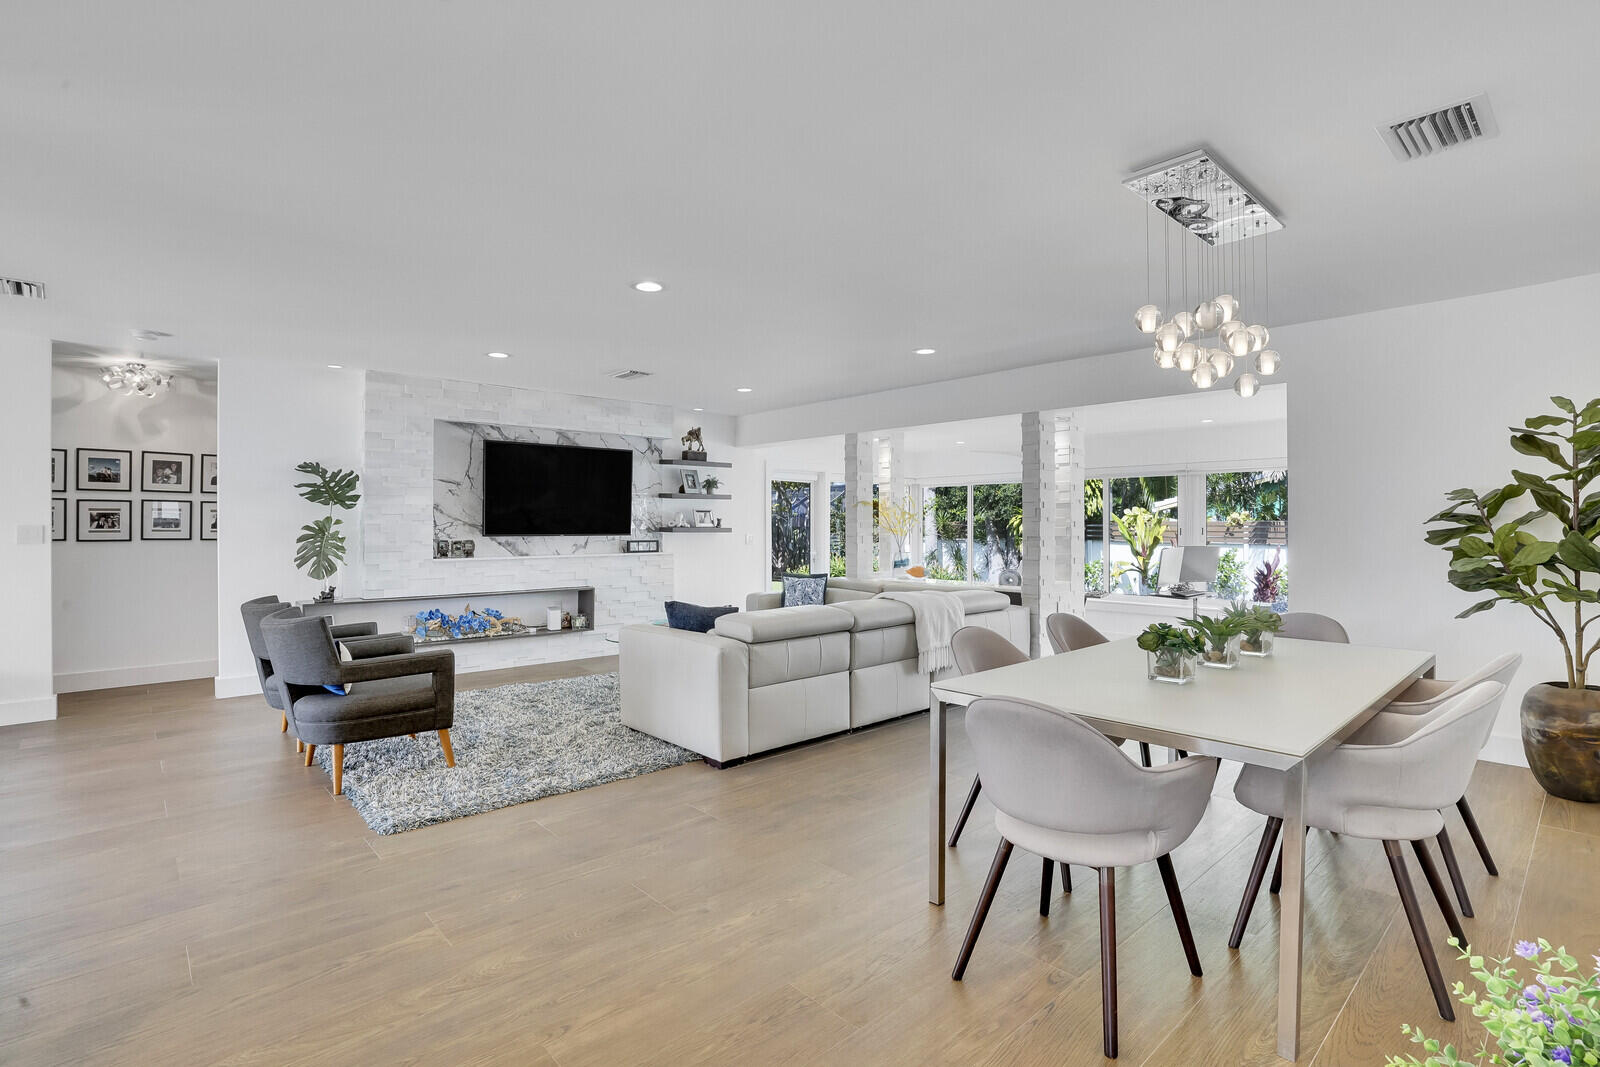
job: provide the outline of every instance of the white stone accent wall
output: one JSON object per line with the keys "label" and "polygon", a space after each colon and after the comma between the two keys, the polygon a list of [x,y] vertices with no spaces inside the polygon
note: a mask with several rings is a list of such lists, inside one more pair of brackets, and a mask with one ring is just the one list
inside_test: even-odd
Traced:
{"label": "white stone accent wall", "polygon": [[1055,418],[1050,412],[1028,412],[1021,415],[1023,558],[1021,568],[1023,605],[1029,610],[1031,654],[1037,658],[1042,652],[1042,620],[1056,609],[1056,542],[1053,534],[1057,527],[1059,498],[1057,478]]}
{"label": "white stone accent wall", "polygon": [[434,422],[439,421],[552,429],[643,438],[675,438],[671,407],[492,385],[371,372],[366,373],[363,490],[360,521],[362,551],[359,572],[359,589],[341,588],[341,595],[380,597],[586,585],[594,586],[596,606],[592,632],[548,639],[452,645],[461,670],[613,654],[616,648],[602,637],[623,625],[662,618],[664,601],[673,596],[673,558],[668,550],[658,554],[594,553],[558,556],[506,556],[466,559],[434,559]]}
{"label": "white stone accent wall", "polygon": [[873,570],[873,525],[871,508],[873,480],[873,444],[870,434],[850,433],[845,436],[845,528],[847,574],[851,577],[871,577]]}
{"label": "white stone accent wall", "polygon": [[1058,609],[1082,616],[1085,609],[1084,573],[1086,520],[1084,508],[1085,453],[1080,411],[1073,409],[1059,413],[1055,419],[1057,504],[1055,529]]}

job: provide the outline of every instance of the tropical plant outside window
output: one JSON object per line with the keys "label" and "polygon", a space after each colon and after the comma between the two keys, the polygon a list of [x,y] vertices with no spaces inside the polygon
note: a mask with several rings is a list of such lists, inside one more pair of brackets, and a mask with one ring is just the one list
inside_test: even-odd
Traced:
{"label": "tropical plant outside window", "polygon": [[1020,570],[1022,555],[1022,500],[1020,483],[981,484],[972,486],[972,563],[973,581],[999,584],[1003,573]]}
{"label": "tropical plant outside window", "polygon": [[968,532],[968,487],[962,485],[930,487],[924,493],[924,536],[923,555],[925,571],[929,578],[963,580],[967,578]]}
{"label": "tropical plant outside window", "polygon": [[947,580],[965,580],[998,583],[1003,573],[1021,567],[1021,483],[989,483],[926,487],[923,497],[923,565],[929,578]]}
{"label": "tropical plant outside window", "polygon": [[1281,611],[1287,609],[1288,583],[1287,516],[1287,470],[1212,473],[1206,476],[1206,544],[1226,546],[1219,562],[1217,593],[1230,599],[1245,598],[1271,603]]}
{"label": "tropical plant outside window", "polygon": [[771,484],[771,579],[778,582],[784,574],[802,574],[810,572],[810,528],[811,484],[806,482],[773,480]]}
{"label": "tropical plant outside window", "polygon": [[847,574],[845,539],[845,485],[841,483],[831,483],[829,487],[829,525],[830,577],[843,577]]}
{"label": "tropical plant outside window", "polygon": [[[1178,475],[1153,475],[1122,478],[1085,480],[1085,585],[1090,590],[1134,592],[1142,576],[1152,584],[1159,581],[1158,563],[1160,547],[1177,543]],[[1129,544],[1129,533],[1135,534],[1135,544]]]}

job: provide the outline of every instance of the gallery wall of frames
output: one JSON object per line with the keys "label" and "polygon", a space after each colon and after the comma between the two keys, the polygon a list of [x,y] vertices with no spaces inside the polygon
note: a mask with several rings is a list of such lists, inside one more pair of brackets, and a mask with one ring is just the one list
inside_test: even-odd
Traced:
{"label": "gallery wall of frames", "polygon": [[150,399],[107,391],[94,369],[58,358],[53,377],[54,405],[48,462],[51,482],[52,585],[55,604],[54,669],[58,693],[211,675],[215,662],[216,564],[220,480],[216,431],[215,377],[176,375],[172,386]]}

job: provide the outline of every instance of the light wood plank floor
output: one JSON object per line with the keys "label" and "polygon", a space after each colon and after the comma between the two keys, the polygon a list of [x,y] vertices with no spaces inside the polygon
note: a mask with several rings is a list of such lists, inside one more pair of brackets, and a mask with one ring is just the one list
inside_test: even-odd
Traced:
{"label": "light wood plank floor", "polygon": [[[234,1064],[1089,1063],[1100,1061],[1097,911],[1088,871],[1044,920],[1037,915],[1038,863],[1018,852],[963,984],[947,975],[997,840],[983,801],[950,863],[948,907],[926,905],[924,851],[926,720],[920,716],[718,771],[699,763],[396,836],[373,835],[318,768],[304,768],[261,699],[212,700],[209,680],[61,697],[60,720],[0,730],[0,1063]],[[1189,978],[1154,865],[1118,873],[1122,1062],[1132,1064],[1273,1064],[1277,902],[1264,896],[1240,953],[1225,941],[1261,825],[1221,788],[1203,824],[1175,857],[1207,977]],[[1309,851],[1305,1062],[1368,1065],[1403,1047],[1403,1020],[1475,1047],[1471,1027],[1438,1020],[1378,844],[1313,833]],[[1502,955],[1515,937],[1545,936],[1584,955],[1600,950],[1600,912],[1586,888],[1600,879],[1600,810],[1547,799],[1524,770],[1482,763],[1470,793],[1503,872],[1489,879],[1452,813],[1452,827],[1478,913],[1466,926],[1480,948]],[[610,659],[462,678],[466,687],[614,669]],[[951,790],[959,799],[974,768],[957,716],[951,730]],[[1445,952],[1447,981],[1466,976]],[[1445,932],[1424,891],[1435,936]]]}

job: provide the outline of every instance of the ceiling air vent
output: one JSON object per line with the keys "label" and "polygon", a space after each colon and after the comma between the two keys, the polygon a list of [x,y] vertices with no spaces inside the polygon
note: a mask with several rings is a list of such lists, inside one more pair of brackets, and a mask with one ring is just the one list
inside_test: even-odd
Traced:
{"label": "ceiling air vent", "polygon": [[1406,161],[1431,155],[1475,141],[1496,136],[1499,130],[1486,95],[1481,94],[1470,99],[1419,115],[1400,120],[1377,130],[1398,161]]}
{"label": "ceiling air vent", "polygon": [[623,381],[629,381],[650,376],[651,372],[647,372],[634,369],[622,369],[610,372],[609,377],[616,380]]}
{"label": "ceiling air vent", "polygon": [[0,295],[26,297],[26,298],[45,299],[46,295],[45,286],[41,283],[0,277]]}

